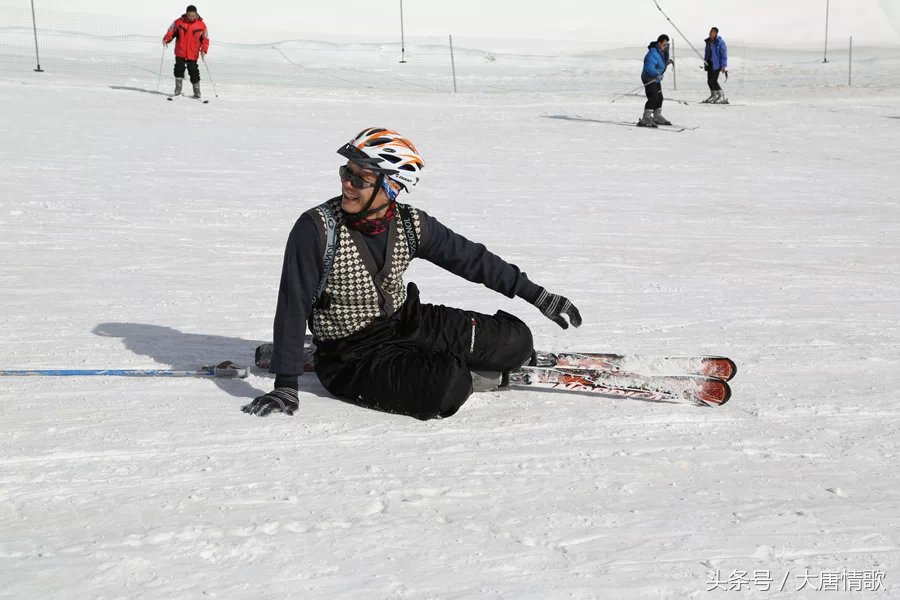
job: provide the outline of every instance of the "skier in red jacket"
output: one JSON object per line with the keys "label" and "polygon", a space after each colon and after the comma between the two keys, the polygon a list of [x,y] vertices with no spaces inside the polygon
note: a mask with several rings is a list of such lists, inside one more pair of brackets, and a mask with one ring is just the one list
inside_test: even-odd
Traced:
{"label": "skier in red jacket", "polygon": [[207,29],[203,19],[197,14],[197,8],[193,5],[188,5],[184,14],[173,22],[163,39],[163,45],[167,46],[173,39],[177,39],[175,47],[175,53],[176,57],[174,71],[176,81],[174,95],[181,95],[185,68],[188,71],[193,88],[194,98],[200,98],[200,75],[197,61],[200,54],[205,56],[208,50],[209,44]]}

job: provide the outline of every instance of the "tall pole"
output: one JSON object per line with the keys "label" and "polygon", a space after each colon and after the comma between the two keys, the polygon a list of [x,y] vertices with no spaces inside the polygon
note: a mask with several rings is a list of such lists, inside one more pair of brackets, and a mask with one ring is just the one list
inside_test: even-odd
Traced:
{"label": "tall pole", "polygon": [[670,43],[671,53],[671,58],[673,62],[672,66],[673,74],[673,89],[677,92],[677,86],[676,67],[674,62],[675,56],[675,41],[673,38]]}
{"label": "tall pole", "polygon": [[32,11],[33,25],[35,45],[36,60],[37,68],[33,70],[36,72],[43,72],[43,71],[40,65],[39,55],[38,48],[38,42],[36,26],[35,11],[34,4],[34,0],[31,0],[31,7]]}
{"label": "tall pole", "polygon": [[449,42],[451,62],[452,73],[453,83],[453,88],[455,94],[457,92],[457,88],[455,66],[455,62],[453,49],[452,34],[449,37]]}
{"label": "tall pole", "polygon": [[400,14],[401,36],[401,58],[400,63],[405,63],[405,41],[403,11],[403,0],[400,0]]}
{"label": "tall pole", "polygon": [[852,36],[850,36],[849,45],[849,51],[848,74],[848,86],[852,86],[852,55],[853,47]]}
{"label": "tall pole", "polygon": [[825,44],[823,64],[828,62],[827,56],[828,38],[828,33],[830,0],[826,0],[826,10],[825,33]]}

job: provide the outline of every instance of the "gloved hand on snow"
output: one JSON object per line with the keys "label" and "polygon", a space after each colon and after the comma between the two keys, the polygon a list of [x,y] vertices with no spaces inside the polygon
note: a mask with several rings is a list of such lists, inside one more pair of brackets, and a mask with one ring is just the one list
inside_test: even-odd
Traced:
{"label": "gloved hand on snow", "polygon": [[249,414],[257,415],[262,417],[267,416],[273,412],[282,412],[290,416],[299,408],[298,395],[297,390],[285,387],[279,387],[264,395],[256,398],[250,403],[242,407],[242,411]]}
{"label": "gloved hand on snow", "polygon": [[[550,293],[541,287],[541,292],[534,304],[542,314],[556,323],[563,329],[567,329],[570,323],[575,327],[580,327],[582,320],[579,310],[565,297],[560,295]],[[568,318],[569,323],[563,317],[564,314]]]}

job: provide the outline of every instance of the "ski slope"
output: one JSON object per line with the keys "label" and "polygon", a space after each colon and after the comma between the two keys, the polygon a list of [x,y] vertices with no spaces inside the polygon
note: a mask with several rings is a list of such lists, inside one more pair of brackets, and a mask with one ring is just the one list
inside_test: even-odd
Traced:
{"label": "ski slope", "polygon": [[[364,126],[390,126],[413,138],[428,163],[421,183],[408,200],[519,266],[535,281],[572,299],[585,318],[582,328],[564,332],[521,300],[507,299],[418,260],[408,274],[427,300],[483,311],[508,310],[527,320],[541,349],[728,355],[740,366],[729,405],[716,409],[523,390],[477,394],[451,419],[426,422],[365,410],[329,397],[313,376],[301,378],[301,408],[294,417],[248,418],[239,407],[272,387],[272,376],[257,372],[244,381],[101,378],[4,378],[0,385],[0,596],[12,598],[360,598],[671,599],[739,596],[745,598],[896,597],[900,572],[900,430],[900,329],[898,323],[900,92],[889,85],[856,88],[796,83],[791,63],[757,63],[755,85],[729,89],[734,107],[665,104],[667,118],[698,130],[669,133],[592,122],[637,120],[642,99],[609,100],[622,87],[596,76],[581,93],[459,94],[280,88],[217,80],[219,97],[204,83],[208,106],[183,97],[166,103],[151,74],[105,79],[24,72],[0,75],[0,307],[0,368],[192,368],[229,359],[248,365],[258,342],[270,339],[284,240],[300,213],[339,192],[337,148]],[[673,96],[693,101],[705,97],[703,76],[685,71]],[[842,574],[842,590],[863,576],[874,592],[819,592],[834,572]],[[741,571],[754,576],[739,594],[712,587]],[[802,52],[793,58],[812,73],[813,65]]]}

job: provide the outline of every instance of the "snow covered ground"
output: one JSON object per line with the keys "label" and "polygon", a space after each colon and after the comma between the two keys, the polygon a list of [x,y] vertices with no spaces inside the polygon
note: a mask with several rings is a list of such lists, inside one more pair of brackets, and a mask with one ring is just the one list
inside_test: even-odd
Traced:
{"label": "snow covered ground", "polygon": [[[467,94],[259,85],[223,74],[209,106],[184,98],[169,103],[156,93],[156,68],[124,74],[4,69],[0,75],[0,364],[4,368],[190,367],[230,359],[249,364],[255,344],[270,338],[283,243],[298,214],[338,192],[336,148],[364,126],[385,125],[410,135],[426,158],[428,170],[409,201],[524,268],[534,280],[573,299],[586,319],[583,328],[563,332],[524,302],[508,300],[424,263],[410,269],[426,300],[491,312],[501,307],[525,318],[542,348],[677,354],[726,353],[740,365],[732,401],[719,410],[528,391],[477,394],[450,420],[425,422],[364,410],[328,397],[313,376],[301,379],[301,408],[294,417],[248,418],[238,407],[272,387],[272,377],[257,371],[246,381],[4,378],[0,397],[0,598],[512,598],[897,597],[900,574],[900,398],[900,313],[899,92],[895,86],[900,61],[882,58],[865,88],[839,87],[811,54],[773,52],[770,62],[748,60],[728,85],[735,107],[665,104],[669,119],[698,129],[674,134],[595,122],[637,120],[640,98],[609,99],[635,85],[637,61],[581,74],[583,91],[564,94],[545,84],[521,94]],[[703,75],[685,69],[674,97],[692,101],[704,97]]]}

